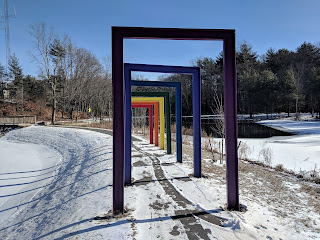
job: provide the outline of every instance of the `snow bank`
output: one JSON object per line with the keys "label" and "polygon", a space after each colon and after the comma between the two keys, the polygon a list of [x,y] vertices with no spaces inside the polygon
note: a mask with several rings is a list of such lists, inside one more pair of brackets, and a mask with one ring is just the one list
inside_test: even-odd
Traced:
{"label": "snow bank", "polygon": [[[43,146],[27,143],[19,143],[8,141],[5,137],[0,140],[0,150],[1,154],[0,169],[0,193],[0,222],[6,220],[16,209],[14,206],[18,204],[23,199],[26,201],[30,200],[37,192],[40,186],[48,183],[55,173],[56,166],[61,159],[60,154],[56,151]],[[31,191],[31,189],[36,189],[35,191]],[[6,211],[5,209],[11,209]]]}
{"label": "snow bank", "polygon": [[[0,222],[0,239],[64,239],[68,238],[89,239],[124,239],[131,233],[130,222],[125,220],[118,223],[116,219],[112,219],[106,224],[105,220],[98,220],[94,217],[107,215],[112,209],[112,137],[108,135],[84,130],[38,126],[33,126],[27,128],[11,131],[1,140],[2,149],[9,145],[14,148],[18,146],[22,153],[7,151],[15,156],[16,162],[25,162],[19,166],[3,163],[7,168],[6,172],[40,170],[54,165],[57,159],[62,159],[54,168],[44,171],[34,172],[27,176],[49,173],[47,175],[37,176],[41,179],[51,176],[46,180],[37,182],[37,186],[30,185],[27,193],[31,196],[27,199],[23,193],[24,189],[9,187],[6,191],[16,194],[14,203],[10,199],[10,206],[2,206],[0,212],[0,218],[7,220]],[[20,180],[25,183],[31,181],[26,178]],[[2,196],[6,186],[0,189]],[[8,178],[8,174],[0,178]],[[31,156],[35,156],[39,155],[34,160]]]}

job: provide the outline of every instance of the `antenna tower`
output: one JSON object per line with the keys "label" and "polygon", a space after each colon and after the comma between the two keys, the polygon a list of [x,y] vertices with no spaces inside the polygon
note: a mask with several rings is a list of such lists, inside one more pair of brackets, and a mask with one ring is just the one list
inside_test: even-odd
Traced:
{"label": "antenna tower", "polygon": [[10,17],[15,17],[15,14],[9,14],[8,0],[4,0],[4,17],[3,15],[4,21],[5,36],[6,52],[6,72],[8,77],[8,67],[9,59],[11,55],[10,50],[10,32],[9,21]]}

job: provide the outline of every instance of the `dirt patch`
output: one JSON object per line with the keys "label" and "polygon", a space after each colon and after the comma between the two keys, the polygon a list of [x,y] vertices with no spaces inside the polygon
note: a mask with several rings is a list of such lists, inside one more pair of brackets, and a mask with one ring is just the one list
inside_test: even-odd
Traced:
{"label": "dirt patch", "polygon": [[149,205],[151,207],[156,210],[168,209],[171,204],[172,204],[171,202],[167,202],[163,203],[157,200],[156,201]]}
{"label": "dirt patch", "polygon": [[152,177],[152,175],[149,175],[151,174],[145,171],[143,171],[142,174],[143,178],[140,179],[133,182],[132,184],[136,186],[142,186],[146,185],[155,181]]}
{"label": "dirt patch", "polygon": [[188,182],[193,181],[189,178],[191,177],[178,177],[173,179],[181,181],[185,182]]}
{"label": "dirt patch", "polygon": [[146,166],[147,164],[145,162],[141,161],[136,161],[138,162],[134,162],[133,165],[135,167]]}
{"label": "dirt patch", "polygon": [[[210,229],[204,229],[202,225],[199,222],[196,216],[216,225],[221,226],[224,220],[220,218],[196,208],[190,201],[182,196],[165,176],[164,172],[161,166],[160,161],[154,154],[144,153],[152,160],[155,176],[158,181],[166,193],[178,206],[180,210],[175,210],[175,215],[170,217],[174,220],[180,221],[184,228],[189,239],[210,239],[209,236],[211,233]],[[164,205],[158,201],[156,201],[155,204],[150,204],[154,209],[159,210],[163,209]],[[191,180],[187,177],[182,179],[186,181],[185,179]],[[169,205],[165,207],[167,207],[174,203],[166,203]],[[178,232],[173,231],[174,235]],[[139,148],[135,147],[139,152]]]}
{"label": "dirt patch", "polygon": [[171,232],[169,232],[171,235],[176,236],[180,235],[180,231],[178,231],[179,226],[178,228],[178,226],[174,226]]}

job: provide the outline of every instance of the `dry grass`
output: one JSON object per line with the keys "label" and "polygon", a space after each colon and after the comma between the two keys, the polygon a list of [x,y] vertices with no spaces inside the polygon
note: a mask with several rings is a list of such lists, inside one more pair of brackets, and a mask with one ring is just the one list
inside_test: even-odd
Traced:
{"label": "dry grass", "polygon": [[275,166],[275,170],[282,172],[286,169],[284,167],[283,164],[278,164]]}
{"label": "dry grass", "polygon": [[79,122],[71,121],[69,122],[57,122],[57,125],[72,126],[90,127],[95,128],[112,129],[113,124],[112,123],[112,122],[103,121],[99,122],[88,123],[84,122]]}
{"label": "dry grass", "polygon": [[[271,168],[266,167],[262,165],[253,164],[248,162],[239,161],[239,188],[242,201],[243,204],[247,205],[247,202],[255,202],[262,206],[263,206],[274,212],[278,217],[285,218],[292,218],[295,223],[300,223],[309,228],[317,230],[316,224],[306,217],[302,217],[306,211],[314,211],[315,213],[320,215],[320,186],[317,184],[305,182],[294,176],[284,173],[278,172]],[[203,173],[210,179],[219,180],[221,184],[226,184],[225,175],[226,174],[224,165],[218,165],[206,161],[203,165]]]}
{"label": "dry grass", "polygon": [[96,122],[88,124],[89,126],[87,127],[101,128],[108,129],[112,129],[113,125],[112,122],[109,122],[103,121],[99,123],[94,123]]}
{"label": "dry grass", "polygon": [[182,134],[184,135],[193,136],[193,129],[191,128],[182,127]]}
{"label": "dry grass", "polygon": [[22,110],[22,105],[21,103],[11,102],[0,102],[0,116],[17,116],[21,115],[30,116],[37,116],[37,120],[40,121],[47,120],[45,121],[50,120],[51,116],[51,108],[44,101],[36,100],[35,101],[29,100],[25,100],[23,103],[23,108]]}
{"label": "dry grass", "polygon": [[176,133],[176,124],[172,124],[174,125],[171,125],[171,133]]}
{"label": "dry grass", "polygon": [[[239,159],[239,186],[241,203],[248,206],[248,211],[250,211],[250,203],[254,202],[274,213],[278,218],[282,218],[297,224],[296,232],[303,231],[302,226],[316,232],[320,232],[319,224],[307,215],[308,211],[320,215],[320,185],[316,183],[315,179],[319,176],[318,172],[309,173],[310,178],[314,178],[312,182],[308,182],[299,175],[287,170],[280,164],[275,167],[271,167],[269,161],[262,162],[254,161],[250,161],[248,152],[245,149],[240,155],[243,159]],[[225,164],[218,164],[213,161],[202,161],[202,173],[208,180],[212,180],[217,184],[226,185],[226,173]],[[193,149],[190,142],[186,138],[182,148],[184,162],[193,166]],[[202,159],[212,159],[212,153],[208,142],[204,143],[202,151]],[[266,159],[270,157],[270,152],[266,151]],[[174,141],[171,149],[175,149],[176,144]],[[217,152],[214,152],[214,156],[218,156]]]}
{"label": "dry grass", "polygon": [[[310,173],[312,182],[305,181],[305,178],[299,178],[299,175],[287,170],[280,164],[274,168],[270,166],[270,162],[266,161],[264,163],[260,162],[251,161],[247,159],[248,153],[244,151],[240,154],[245,160],[239,160],[239,188],[242,203],[246,205],[250,202],[255,202],[275,213],[278,217],[292,221],[316,232],[320,232],[320,229],[316,222],[305,214],[312,211],[316,214],[320,215],[320,186],[312,177],[318,179],[319,173],[314,170],[313,173]],[[218,164],[208,161],[203,161],[202,169],[204,175],[222,185],[226,185],[226,170],[224,164]],[[203,158],[210,158],[211,152],[203,149],[202,154]],[[300,228],[297,228],[296,231],[304,231]]]}

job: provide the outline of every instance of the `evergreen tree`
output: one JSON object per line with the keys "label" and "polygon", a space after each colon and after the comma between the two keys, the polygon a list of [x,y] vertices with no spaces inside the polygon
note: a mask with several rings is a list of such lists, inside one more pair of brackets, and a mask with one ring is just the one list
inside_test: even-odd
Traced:
{"label": "evergreen tree", "polygon": [[319,66],[317,67],[313,67],[310,72],[309,76],[309,80],[307,86],[307,92],[308,92],[307,96],[309,100],[309,107],[313,117],[316,110],[318,113],[318,119],[320,116],[320,72],[320,68]]}
{"label": "evergreen tree", "polygon": [[285,74],[280,80],[280,85],[282,101],[283,105],[287,107],[288,116],[290,116],[289,113],[290,115],[291,106],[295,106],[296,115],[298,112],[298,102],[300,97],[299,92],[299,87],[297,83],[297,78],[296,80],[295,74],[292,68],[290,68],[286,70]]}
{"label": "evergreen tree", "polygon": [[50,44],[50,49],[49,53],[55,66],[53,71],[53,75],[50,77],[49,82],[51,88],[52,98],[52,116],[51,123],[55,125],[55,119],[57,104],[57,100],[58,96],[59,86],[61,86],[63,71],[62,62],[63,64],[63,58],[65,57],[66,51],[61,42],[59,39],[54,39],[53,43]]}
{"label": "evergreen tree", "polygon": [[22,87],[23,83],[23,79],[22,68],[20,64],[18,59],[14,53],[11,57],[10,55],[8,66],[9,64],[9,68],[10,74],[14,79],[13,81],[14,85],[18,86],[19,88]]}
{"label": "evergreen tree", "polygon": [[15,87],[14,92],[13,90],[13,95],[20,99],[21,108],[21,112],[23,112],[24,93],[24,86],[23,79],[22,68],[20,64],[18,59],[14,53],[12,56],[10,56],[8,64],[9,66],[10,75],[14,78],[13,80],[13,84]]}
{"label": "evergreen tree", "polygon": [[42,99],[45,100],[47,92],[47,89],[43,81],[38,80],[37,81],[35,77],[28,75],[24,78],[23,83],[24,81],[24,91],[25,99],[34,100],[38,99]]}
{"label": "evergreen tree", "polygon": [[0,62],[0,81],[1,83],[4,82],[5,74],[5,68]]}
{"label": "evergreen tree", "polygon": [[0,62],[0,98],[3,98],[3,91],[5,88],[5,69],[3,65],[2,66]]}
{"label": "evergreen tree", "polygon": [[265,68],[272,71],[275,75],[276,74],[279,78],[284,76],[285,75],[288,68],[292,68],[295,64],[296,60],[296,54],[292,51],[290,51],[286,49],[280,49],[277,51],[272,50],[274,49],[268,49],[264,61]]}
{"label": "evergreen tree", "polygon": [[251,46],[246,43],[240,44],[240,48],[236,55],[237,67],[238,94],[238,111],[241,113],[249,113],[251,118],[252,118],[257,109],[255,104],[257,100],[258,95],[256,94],[257,92],[259,76],[258,68],[259,62],[257,61],[258,57],[257,53],[253,51]]}
{"label": "evergreen tree", "polygon": [[267,115],[267,119],[269,116],[268,117],[269,112],[270,114],[274,113],[277,108],[279,97],[279,81],[277,77],[272,71],[268,70],[263,70],[260,74],[256,93],[258,97],[259,101],[256,103],[258,108],[261,112],[265,112]]}
{"label": "evergreen tree", "polygon": [[223,73],[218,65],[214,59],[205,57],[207,58],[201,58],[197,59],[194,65],[195,65],[201,68],[201,90],[202,98],[201,96],[202,105],[201,110],[203,114],[212,114],[211,110],[213,106],[215,103],[213,93],[214,93],[220,96],[223,96],[223,78],[222,73]]}
{"label": "evergreen tree", "polygon": [[304,96],[306,107],[302,110],[309,111],[314,112],[315,103],[316,95],[319,93],[314,92],[313,86],[314,82],[314,71],[312,74],[312,69],[319,66],[320,62],[320,49],[313,44],[304,42],[304,43],[300,45],[297,49],[296,54],[296,62],[295,67],[296,75],[299,86],[299,91],[300,89],[299,95]]}

